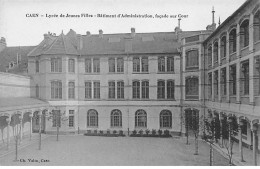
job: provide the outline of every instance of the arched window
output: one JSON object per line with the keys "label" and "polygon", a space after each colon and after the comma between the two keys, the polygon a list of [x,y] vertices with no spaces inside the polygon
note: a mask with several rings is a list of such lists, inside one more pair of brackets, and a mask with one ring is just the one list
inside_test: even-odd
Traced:
{"label": "arched window", "polygon": [[186,99],[199,99],[199,81],[198,77],[187,77],[185,83],[186,81],[186,86],[185,84],[186,88],[185,87],[186,94]]}
{"label": "arched window", "polygon": [[92,109],[88,111],[87,114],[87,127],[98,127],[98,112],[95,110]]}
{"label": "arched window", "polygon": [[260,40],[260,10],[258,10],[254,16],[254,22],[253,24],[254,28],[254,32],[253,30],[254,34],[254,42],[256,42]]}
{"label": "arched window", "polygon": [[209,46],[208,49],[208,65],[212,65],[212,46]]}
{"label": "arched window", "polygon": [[160,128],[171,128],[172,126],[172,113],[168,110],[162,110],[160,114]]}
{"label": "arched window", "polygon": [[111,115],[111,127],[122,127],[122,114],[120,110],[114,109],[116,110],[112,110]]}
{"label": "arched window", "polygon": [[226,36],[223,36],[221,39],[221,49],[220,47],[221,58],[225,58],[226,56]]}
{"label": "arched window", "polygon": [[199,54],[198,50],[190,50],[186,52],[186,68],[198,68],[199,64],[199,58],[198,56]]}
{"label": "arched window", "polygon": [[140,109],[141,110],[137,110],[135,114],[135,127],[147,127],[147,115],[145,111]]}
{"label": "arched window", "polygon": [[240,26],[240,46],[241,48],[245,47],[249,45],[249,20],[244,20]]}
{"label": "arched window", "polygon": [[231,55],[233,53],[236,52],[236,29],[233,29],[229,34],[229,51]]}
{"label": "arched window", "polygon": [[214,57],[213,55],[214,61],[214,63],[218,63],[218,45],[219,47],[218,42],[215,42],[214,45],[213,49],[213,53]]}

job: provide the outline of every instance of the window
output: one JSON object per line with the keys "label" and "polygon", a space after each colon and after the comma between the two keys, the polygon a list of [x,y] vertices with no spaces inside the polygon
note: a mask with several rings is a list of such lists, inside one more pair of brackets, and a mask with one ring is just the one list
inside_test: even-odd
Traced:
{"label": "window", "polygon": [[234,65],[230,67],[230,89],[231,87],[230,91],[231,96],[232,95],[236,95],[236,65]]}
{"label": "window", "polygon": [[214,93],[216,97],[218,94],[218,83],[219,79],[218,75],[218,71],[215,71],[214,74]]}
{"label": "window", "polygon": [[111,127],[122,127],[122,115],[121,111],[116,109],[117,110],[112,110],[111,115]]}
{"label": "window", "polygon": [[236,29],[233,29],[229,34],[229,50],[230,54],[236,52],[236,40],[237,42],[236,37]]}
{"label": "window", "polygon": [[226,56],[226,36],[223,36],[221,39],[221,49],[220,47],[221,58],[225,58]]}
{"label": "window", "polygon": [[167,72],[173,72],[174,70],[174,58],[172,57],[167,57]]}
{"label": "window", "polygon": [[100,82],[94,82],[94,98],[96,99],[100,99]]}
{"label": "window", "polygon": [[145,111],[140,109],[141,110],[137,110],[135,114],[135,127],[147,127],[147,115]]}
{"label": "window", "polygon": [[140,61],[139,57],[134,57],[133,60],[133,72],[140,72]]}
{"label": "window", "polygon": [[60,58],[51,58],[51,72],[62,72],[62,59]]}
{"label": "window", "polygon": [[161,110],[160,117],[160,128],[171,128],[172,126],[172,113],[168,110],[163,110],[162,112]]}
{"label": "window", "polygon": [[218,42],[215,42],[214,44],[213,53],[214,63],[218,63]]}
{"label": "window", "polygon": [[241,70],[242,72],[242,76],[243,76],[241,80],[242,80],[243,92],[244,95],[248,95],[249,93],[249,63],[248,61],[244,63],[243,62]]}
{"label": "window", "polygon": [[109,89],[109,98],[115,98],[115,82],[113,81],[109,82],[108,81]]}
{"label": "window", "polygon": [[54,110],[53,113],[52,123],[52,127],[57,127],[57,123],[58,123],[58,127],[61,127],[61,119],[60,110]]}
{"label": "window", "polygon": [[199,82],[198,77],[187,77],[185,83],[186,83],[185,87],[187,88],[185,88],[186,94],[186,99],[199,99]]}
{"label": "window", "polygon": [[157,90],[157,98],[160,99],[164,99],[165,97],[165,81],[158,81],[157,84],[158,89]]}
{"label": "window", "polygon": [[93,59],[93,72],[95,73],[99,73],[100,71],[100,59]]}
{"label": "window", "polygon": [[85,59],[85,72],[87,73],[91,73],[92,72],[91,59]]}
{"label": "window", "polygon": [[198,54],[199,56],[198,50],[189,50],[191,51],[187,51],[186,54],[186,67],[187,69],[192,68],[198,68],[199,64],[199,59]]}
{"label": "window", "polygon": [[142,72],[148,72],[148,57],[142,57],[141,60],[142,68]]}
{"label": "window", "polygon": [[87,127],[98,127],[98,112],[95,110],[92,109],[88,111],[87,114]]}
{"label": "window", "polygon": [[74,110],[69,110],[69,127],[74,127]]}
{"label": "window", "polygon": [[62,99],[62,82],[60,81],[51,81],[51,98],[54,99]]}
{"label": "window", "polygon": [[145,99],[149,99],[149,81],[142,81],[142,98]]}
{"label": "window", "polygon": [[174,99],[174,81],[170,80],[168,80],[167,83],[167,99]]}
{"label": "window", "polygon": [[133,99],[140,98],[140,82],[138,81],[133,81]]}
{"label": "window", "polygon": [[174,58],[171,56],[166,57],[162,56],[158,57],[158,71],[161,72],[173,72],[174,70]]}
{"label": "window", "polygon": [[87,99],[91,99],[92,97],[92,83],[90,82],[85,82],[85,98]]}
{"label": "window", "polygon": [[253,22],[254,31],[253,29],[254,35],[254,42],[256,42],[260,40],[260,10],[258,10],[254,16],[254,24]]}
{"label": "window", "polygon": [[209,73],[208,76],[208,97],[211,101],[212,93],[212,73]]}
{"label": "window", "polygon": [[118,83],[117,81],[117,98],[119,99],[123,99],[124,97],[124,82],[123,81],[119,81]]}
{"label": "window", "polygon": [[36,73],[40,72],[39,71],[39,61],[37,59],[35,63],[36,69]]}
{"label": "window", "polygon": [[245,20],[245,22],[244,20],[240,26],[240,46],[241,48],[245,47],[249,45],[249,20]]}
{"label": "window", "polygon": [[123,58],[117,58],[117,72],[124,72],[124,62]]}
{"label": "window", "polygon": [[226,85],[226,68],[223,68],[221,71],[221,84],[222,88],[221,86],[222,90],[220,91],[223,91],[223,95],[226,95],[226,90],[227,92]]}
{"label": "window", "polygon": [[69,59],[68,62],[68,70],[70,73],[74,73],[75,71],[75,60],[73,59]]}
{"label": "window", "polygon": [[243,135],[247,135],[247,121],[244,121],[243,125],[241,127],[241,131]]}
{"label": "window", "polygon": [[36,98],[39,98],[39,87],[37,83],[36,86]]}
{"label": "window", "polygon": [[109,72],[115,72],[115,58],[109,58],[108,62],[109,64]]}
{"label": "window", "polygon": [[68,94],[68,98],[71,99],[75,99],[75,83],[73,82],[69,82],[68,86],[69,86]]}
{"label": "window", "polygon": [[212,46],[209,46],[208,49],[208,65],[212,65]]}

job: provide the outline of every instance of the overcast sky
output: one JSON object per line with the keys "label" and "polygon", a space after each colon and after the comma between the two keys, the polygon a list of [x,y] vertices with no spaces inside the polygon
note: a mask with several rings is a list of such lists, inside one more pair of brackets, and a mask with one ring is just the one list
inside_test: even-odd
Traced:
{"label": "overcast sky", "polygon": [[[139,18],[103,18],[93,17],[61,18],[60,14],[80,15],[83,14],[95,15],[100,14],[114,15],[123,14],[138,14],[142,15],[146,14],[154,16],[156,15],[180,15],[188,15],[188,17],[181,19],[181,29],[184,31],[203,30],[208,25],[212,23],[212,5],[215,9],[215,19],[217,23],[220,17],[222,22],[236,10],[240,6],[246,1],[244,0],[0,0],[0,37],[5,37],[8,46],[20,46],[37,45],[43,40],[43,34],[49,31],[58,35],[62,32],[67,33],[71,28],[80,34],[86,34],[86,31],[90,31],[93,34],[97,34],[99,29],[103,30],[104,34],[111,33],[129,33],[131,28],[134,27],[137,33],[140,32],[165,32],[174,31],[174,29],[178,24],[178,18],[147,18],[143,19]],[[26,14],[39,14],[39,17],[26,17]],[[46,17],[46,15],[52,15],[56,14],[60,17],[50,18]]]}

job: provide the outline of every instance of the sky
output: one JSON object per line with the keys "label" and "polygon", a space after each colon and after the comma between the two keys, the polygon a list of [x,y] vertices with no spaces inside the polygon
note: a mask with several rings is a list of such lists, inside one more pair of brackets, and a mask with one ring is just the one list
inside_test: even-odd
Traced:
{"label": "sky", "polygon": [[[154,32],[173,32],[178,23],[178,19],[179,13],[182,17],[181,22],[181,30],[186,31],[204,30],[206,26],[212,23],[212,8],[214,5],[215,13],[215,21],[218,23],[220,16],[221,23],[245,2],[244,0],[0,0],[0,37],[6,37],[7,46],[34,46],[39,44],[43,39],[43,34],[50,32],[59,35],[63,31],[65,35],[72,28],[76,33],[85,35],[88,30],[93,34],[98,34],[99,29],[103,30],[104,34],[117,33],[130,33],[131,28],[134,27],[137,33]],[[122,14],[150,15],[154,18],[121,18]],[[115,15],[117,18],[97,17],[98,14]],[[72,15],[79,15],[80,17],[61,17],[61,14],[66,16],[67,14]],[[81,17],[81,14],[86,14],[94,16],[92,17]],[[48,17],[51,15],[59,16],[57,17]],[[159,18],[166,15],[167,18]],[[38,17],[31,17],[37,15],[38,13]]]}

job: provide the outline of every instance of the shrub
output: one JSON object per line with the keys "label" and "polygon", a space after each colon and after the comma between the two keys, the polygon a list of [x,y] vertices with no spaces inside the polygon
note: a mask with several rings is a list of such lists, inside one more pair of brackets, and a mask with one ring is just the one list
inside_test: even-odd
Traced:
{"label": "shrub", "polygon": [[87,133],[90,134],[91,134],[91,130],[87,130]]}
{"label": "shrub", "polygon": [[148,136],[150,132],[150,130],[148,129],[146,129],[145,132]]}
{"label": "shrub", "polygon": [[140,129],[138,133],[141,135],[143,134],[143,130],[141,128],[141,131]]}
{"label": "shrub", "polygon": [[122,130],[120,130],[119,133],[120,136],[123,136],[124,135]]}
{"label": "shrub", "polygon": [[113,130],[113,134],[116,134],[118,132],[115,130]]}
{"label": "shrub", "polygon": [[162,130],[159,129],[158,132],[159,136],[163,135],[162,134]]}
{"label": "shrub", "polygon": [[156,130],[154,129],[152,129],[152,135],[155,136],[156,134]]}
{"label": "shrub", "polygon": [[137,131],[135,130],[133,130],[133,135],[136,135],[137,133]]}
{"label": "shrub", "polygon": [[103,131],[101,130],[98,132],[101,134],[103,134]]}
{"label": "shrub", "polygon": [[169,130],[164,130],[164,135],[169,136],[170,134]]}
{"label": "shrub", "polygon": [[107,134],[110,134],[110,130],[107,130]]}

